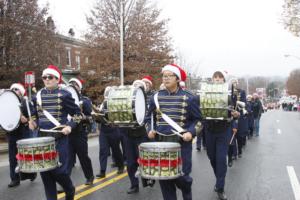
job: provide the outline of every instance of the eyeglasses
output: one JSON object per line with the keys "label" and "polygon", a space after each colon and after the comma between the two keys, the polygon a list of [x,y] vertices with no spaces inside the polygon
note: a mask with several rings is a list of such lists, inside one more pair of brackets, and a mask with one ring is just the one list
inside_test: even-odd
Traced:
{"label": "eyeglasses", "polygon": [[44,80],[48,80],[46,79],[50,80],[54,79],[54,76],[50,75],[46,75],[48,76],[42,76],[43,81]]}
{"label": "eyeglasses", "polygon": [[162,78],[165,79],[172,79],[170,78],[177,76],[175,75],[163,75]]}

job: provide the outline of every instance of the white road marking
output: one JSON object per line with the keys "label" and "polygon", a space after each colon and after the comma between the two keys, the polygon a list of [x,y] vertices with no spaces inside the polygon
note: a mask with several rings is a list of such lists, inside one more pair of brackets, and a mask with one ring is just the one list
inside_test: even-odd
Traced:
{"label": "white road marking", "polygon": [[278,124],[280,120],[276,120],[276,121]]}
{"label": "white road marking", "polygon": [[287,168],[288,173],[290,180],[291,185],[294,193],[295,199],[296,200],[300,200],[300,185],[296,174],[293,166],[286,166]]}
{"label": "white road marking", "polygon": [[281,134],[281,130],[279,129],[277,129],[277,133],[280,134]]}

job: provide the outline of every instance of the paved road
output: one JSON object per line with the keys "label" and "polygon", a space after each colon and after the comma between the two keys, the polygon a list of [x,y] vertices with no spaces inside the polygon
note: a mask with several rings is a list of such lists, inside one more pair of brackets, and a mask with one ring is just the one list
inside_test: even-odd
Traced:
{"label": "paved road", "polygon": [[[225,189],[230,200],[289,200],[300,199],[300,188],[298,180],[300,176],[300,114],[295,112],[269,111],[263,115],[261,122],[261,135],[248,141],[242,158],[237,160],[232,167],[228,169]],[[79,191],[77,193],[76,199],[81,199],[92,200],[96,199],[107,200],[131,200],[135,199],[140,200],[153,200],[162,199],[158,183],[152,188],[140,188],[140,194],[127,195],[126,191],[129,186],[129,181],[126,173],[116,176],[114,169],[108,169],[110,173],[106,179],[97,179],[93,187],[83,187],[84,179],[80,166],[76,166],[73,171],[72,178]],[[193,189],[193,198],[199,200],[213,200],[217,199],[216,195],[213,190],[215,180],[205,151],[197,152],[194,149],[193,156],[193,168],[192,177],[194,178]],[[9,179],[7,163],[7,155],[0,155],[0,199],[7,200],[13,199],[32,200],[38,200],[45,199],[43,188],[40,177],[32,183],[28,181],[22,182],[20,186],[9,190],[7,186]],[[96,137],[89,140],[89,149],[93,162],[95,174],[99,171],[98,154],[98,141]],[[180,193],[178,192],[179,199],[181,199]]]}

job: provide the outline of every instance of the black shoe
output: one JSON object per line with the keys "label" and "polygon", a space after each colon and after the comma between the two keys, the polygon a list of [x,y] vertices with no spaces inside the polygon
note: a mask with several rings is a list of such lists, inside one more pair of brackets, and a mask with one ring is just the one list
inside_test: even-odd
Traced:
{"label": "black shoe", "polygon": [[113,168],[117,167],[116,163],[112,163],[111,166]]}
{"label": "black shoe", "polygon": [[233,163],[231,159],[229,162],[228,160],[228,167],[232,167]]}
{"label": "black shoe", "polygon": [[89,178],[88,178],[85,183],[85,185],[92,185],[94,180],[94,176],[93,176]]}
{"label": "black shoe", "polygon": [[13,187],[19,186],[20,185],[20,181],[18,180],[15,180],[11,181],[8,185],[8,187],[12,188]]}
{"label": "black shoe", "polygon": [[122,174],[124,171],[124,166],[120,167],[119,166],[117,173],[118,174]]}
{"label": "black shoe", "polygon": [[214,186],[214,191],[217,192],[218,192],[218,188],[217,190],[216,186]]}
{"label": "black shoe", "polygon": [[238,154],[238,158],[242,158],[242,154]]}
{"label": "black shoe", "polygon": [[217,191],[218,198],[221,200],[227,200],[227,197],[224,191],[219,191],[218,193]]}
{"label": "black shoe", "polygon": [[148,186],[153,187],[155,183],[155,180],[148,180]]}
{"label": "black shoe", "polygon": [[99,175],[98,173],[96,176],[98,178],[105,178],[106,176],[105,172],[103,171],[101,171]]}
{"label": "black shoe", "polygon": [[127,194],[132,194],[140,192],[139,191],[139,187],[137,186],[133,186],[135,187],[131,187],[127,190]]}
{"label": "black shoe", "polygon": [[32,182],[37,178],[37,173],[34,173],[30,179],[31,183]]}
{"label": "black shoe", "polygon": [[199,152],[201,152],[201,148],[197,147],[196,150]]}
{"label": "black shoe", "polygon": [[75,187],[73,191],[74,192],[67,194],[66,195],[65,200],[74,200],[75,194]]}

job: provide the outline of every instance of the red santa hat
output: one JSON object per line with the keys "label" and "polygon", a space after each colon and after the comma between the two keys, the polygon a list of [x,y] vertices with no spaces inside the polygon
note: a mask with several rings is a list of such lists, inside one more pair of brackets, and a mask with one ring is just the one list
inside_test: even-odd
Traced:
{"label": "red santa hat", "polygon": [[20,83],[15,83],[11,85],[10,90],[17,89],[21,92],[22,96],[25,96],[26,95],[26,91],[24,86]]}
{"label": "red santa hat", "polygon": [[145,76],[142,78],[142,82],[143,81],[150,83],[151,87],[153,84],[152,85],[153,78],[152,77],[148,75],[149,76]]}
{"label": "red santa hat", "polygon": [[181,81],[185,81],[187,77],[186,72],[180,67],[175,64],[169,64],[165,66],[162,69],[162,74],[165,71],[170,71],[174,73],[180,80]]}
{"label": "red santa hat", "polygon": [[52,75],[56,77],[59,81],[60,84],[61,82],[62,74],[60,70],[57,66],[51,65],[50,65],[45,69],[43,71],[42,76],[48,75]]}
{"label": "red santa hat", "polygon": [[84,87],[83,86],[84,81],[80,79],[76,78],[71,78],[69,81],[69,83],[74,82],[79,86],[80,90]]}

